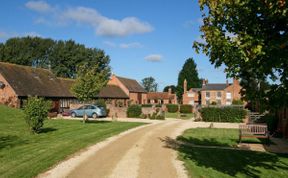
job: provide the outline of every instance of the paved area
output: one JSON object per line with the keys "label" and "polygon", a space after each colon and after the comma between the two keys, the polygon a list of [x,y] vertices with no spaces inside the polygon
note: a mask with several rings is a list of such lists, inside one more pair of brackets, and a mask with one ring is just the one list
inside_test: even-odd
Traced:
{"label": "paved area", "polygon": [[181,162],[177,160],[177,151],[167,147],[165,140],[174,139],[184,131],[189,128],[203,127],[238,128],[238,124],[218,123],[210,124],[212,123],[198,122],[193,122],[189,120],[167,120],[165,121],[154,121],[150,124],[139,127],[128,131],[117,136],[112,137],[105,141],[95,145],[73,156],[69,159],[61,163],[54,168],[38,176],[39,177],[79,177],[120,178],[133,178],[137,177],[142,178],[158,178],[162,177],[169,178],[180,178],[188,177]]}
{"label": "paved area", "polygon": [[283,139],[270,137],[270,138],[273,143],[269,145],[261,144],[260,144],[242,143],[238,145],[238,147],[244,150],[248,150],[257,151],[265,152],[282,153],[288,153],[288,141]]}

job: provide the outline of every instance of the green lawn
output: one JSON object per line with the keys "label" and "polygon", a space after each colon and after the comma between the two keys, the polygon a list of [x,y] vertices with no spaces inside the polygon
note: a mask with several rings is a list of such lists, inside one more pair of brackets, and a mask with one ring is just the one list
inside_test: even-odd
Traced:
{"label": "green lawn", "polygon": [[30,134],[27,129],[27,127],[23,117],[23,112],[17,109],[13,109],[0,105],[0,177],[34,177],[39,173],[44,171],[58,162],[81,149],[124,131],[128,129],[142,125],[141,123],[101,122],[92,122],[84,124],[80,121],[58,120],[49,120],[45,121],[44,127],[41,133],[37,135]]}
{"label": "green lawn", "polygon": [[168,118],[174,118],[187,119],[191,119],[193,117],[193,113],[184,114],[174,113],[165,112],[165,117]]}
{"label": "green lawn", "polygon": [[[213,148],[205,147],[201,148],[182,145],[178,149],[180,159],[184,161],[184,164],[189,173],[190,177],[203,177],[207,178],[212,177],[251,177],[287,177],[288,173],[288,154],[278,154],[249,151],[230,150],[218,148]],[[238,129],[215,129],[199,128],[197,129],[190,129],[177,139],[198,145],[233,147],[236,145],[238,140]],[[244,142],[262,142],[257,139],[248,139]]]}

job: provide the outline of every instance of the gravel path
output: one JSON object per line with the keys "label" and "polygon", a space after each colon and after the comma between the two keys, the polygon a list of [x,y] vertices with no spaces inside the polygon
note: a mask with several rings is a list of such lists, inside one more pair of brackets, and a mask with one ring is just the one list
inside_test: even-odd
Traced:
{"label": "gravel path", "polygon": [[[188,120],[168,120],[160,122],[156,122],[133,129],[95,145],[89,148],[85,151],[61,163],[49,171],[38,176],[39,177],[74,177],[125,178],[158,178],[162,177],[169,178],[186,178],[187,176],[185,169],[181,162],[177,160],[177,151],[167,147],[165,140],[174,139],[183,132],[186,128],[207,127],[211,126],[210,123],[193,122]],[[238,128],[237,124],[232,125],[230,124],[213,124],[213,127],[229,128],[233,127]]]}

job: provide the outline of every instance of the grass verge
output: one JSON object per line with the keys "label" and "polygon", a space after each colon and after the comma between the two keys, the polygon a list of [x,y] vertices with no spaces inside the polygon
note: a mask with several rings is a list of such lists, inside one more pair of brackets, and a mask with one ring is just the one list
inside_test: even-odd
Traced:
{"label": "grass verge", "polygon": [[[184,163],[190,177],[203,177],[207,178],[211,177],[262,177],[266,178],[273,177],[287,177],[288,173],[288,154],[278,154],[263,152],[221,149],[222,148],[196,147],[184,145],[180,145],[177,149],[179,152],[179,157]],[[190,129],[184,132],[182,136],[178,137],[179,140],[195,144],[197,145],[234,147],[238,140],[238,129],[214,129],[198,128],[196,129]],[[244,142],[256,142],[260,143],[261,141],[257,139],[249,139]]]}
{"label": "grass verge", "polygon": [[46,120],[44,126],[40,134],[34,135],[29,132],[23,117],[24,117],[23,112],[17,109],[13,109],[0,105],[0,177],[34,177],[38,174],[46,170],[58,162],[66,158],[70,155],[86,147],[94,144],[114,135],[116,135],[128,129],[142,125],[142,123],[106,122],[102,121],[96,122],[91,122],[84,124],[80,121],[62,120]]}

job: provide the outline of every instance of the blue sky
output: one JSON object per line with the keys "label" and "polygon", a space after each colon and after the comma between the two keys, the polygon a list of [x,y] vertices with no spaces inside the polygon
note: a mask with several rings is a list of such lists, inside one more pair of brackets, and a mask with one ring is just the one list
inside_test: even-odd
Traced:
{"label": "blue sky", "polygon": [[144,78],[150,76],[155,78],[159,85],[159,90],[168,85],[177,84],[178,74],[187,58],[193,57],[197,65],[199,76],[208,79],[210,83],[224,83],[226,79],[223,69],[215,69],[206,56],[196,54],[192,46],[193,41],[200,39],[199,25],[201,25],[201,15],[197,1],[189,0],[147,0],[143,1],[127,0],[71,0],[31,1],[15,0],[13,1],[2,1],[0,9],[0,42],[4,42],[8,38],[16,36],[24,36],[28,35],[46,37],[58,40],[65,40],[72,39],[89,47],[94,47],[102,49],[110,56],[112,71],[117,75],[125,77],[133,78],[139,81]]}

